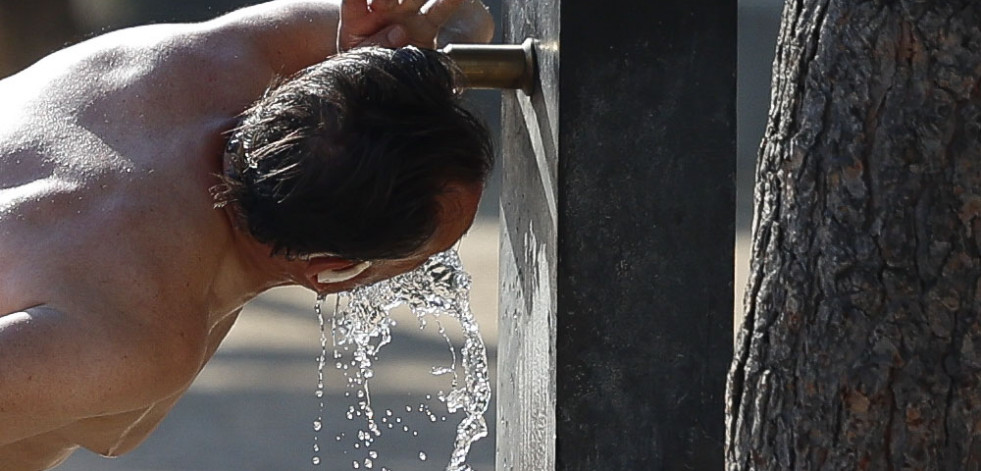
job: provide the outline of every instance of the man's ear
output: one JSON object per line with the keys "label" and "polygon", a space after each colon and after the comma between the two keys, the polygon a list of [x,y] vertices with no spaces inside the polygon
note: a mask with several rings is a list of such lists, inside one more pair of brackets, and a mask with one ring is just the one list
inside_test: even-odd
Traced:
{"label": "man's ear", "polygon": [[327,257],[317,257],[309,261],[304,273],[310,283],[314,285],[324,285],[344,282],[353,279],[362,273],[372,265],[370,261],[357,262],[337,257],[325,256]]}

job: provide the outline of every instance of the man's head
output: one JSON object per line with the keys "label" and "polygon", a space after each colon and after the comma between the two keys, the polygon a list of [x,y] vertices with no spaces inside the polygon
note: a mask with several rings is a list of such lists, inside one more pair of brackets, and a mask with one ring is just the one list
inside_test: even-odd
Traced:
{"label": "man's head", "polygon": [[437,238],[453,238],[441,225],[454,224],[446,218],[465,219],[467,229],[483,183],[494,162],[486,128],[460,104],[456,71],[446,57],[436,51],[408,48],[394,50],[367,48],[343,53],[272,86],[265,96],[245,113],[240,125],[232,133],[226,156],[225,188],[218,195],[218,203],[228,203],[253,238],[272,247],[274,253],[294,258],[327,253],[336,259],[353,261],[404,260],[419,256]]}

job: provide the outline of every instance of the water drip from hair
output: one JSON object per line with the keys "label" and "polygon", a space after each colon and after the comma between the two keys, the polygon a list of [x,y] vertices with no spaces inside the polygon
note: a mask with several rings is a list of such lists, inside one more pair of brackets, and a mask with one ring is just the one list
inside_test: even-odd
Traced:
{"label": "water drip from hair", "polygon": [[327,348],[327,342],[325,318],[323,314],[322,307],[324,300],[324,296],[318,296],[314,309],[317,315],[320,331],[320,342],[321,350],[320,354],[317,358],[317,385],[315,391],[315,395],[319,402],[317,418],[313,423],[314,436],[312,464],[316,466],[320,465],[322,461],[320,455],[321,448],[319,440],[323,428],[325,405],[325,392],[324,369],[326,364]]}

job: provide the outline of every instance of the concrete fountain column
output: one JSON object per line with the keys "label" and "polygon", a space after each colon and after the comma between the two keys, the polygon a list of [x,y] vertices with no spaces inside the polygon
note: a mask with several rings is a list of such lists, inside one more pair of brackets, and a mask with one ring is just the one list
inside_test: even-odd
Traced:
{"label": "concrete fountain column", "polygon": [[732,297],[734,223],[736,0],[585,1],[505,0],[504,42],[516,44],[534,37],[539,76],[530,96],[519,90],[503,92],[503,169],[497,470],[643,470],[674,469],[719,470],[723,468],[725,374],[732,354]]}

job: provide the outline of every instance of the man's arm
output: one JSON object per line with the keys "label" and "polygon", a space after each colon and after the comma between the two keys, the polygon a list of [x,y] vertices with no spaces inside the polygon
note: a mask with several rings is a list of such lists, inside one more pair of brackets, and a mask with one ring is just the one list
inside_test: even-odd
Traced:
{"label": "man's arm", "polygon": [[361,46],[401,47],[409,44],[423,47],[434,47],[437,36],[444,32],[456,41],[475,42],[488,42],[493,35],[494,27],[492,18],[480,0],[375,0],[369,5],[368,0],[278,0],[241,9],[203,24],[207,29],[238,38],[255,48],[274,71],[281,74],[289,74],[325,59],[339,51]]}
{"label": "man's arm", "polygon": [[[94,452],[109,456],[120,456],[131,451],[144,441],[170,411],[191,385],[191,378],[187,378],[187,383],[168,396],[154,403],[149,410],[143,410],[137,411],[140,420],[132,424],[125,435],[120,437],[111,450],[98,448],[96,444],[77,434],[73,438],[78,444]],[[213,356],[222,341],[227,335],[237,318],[242,308],[240,308],[218,321],[209,333],[204,357],[200,365],[194,372],[195,377],[205,365]],[[155,365],[145,365],[144,368],[151,368]],[[71,433],[70,427],[64,431]],[[106,440],[98,440],[102,443]]]}
{"label": "man's arm", "polygon": [[259,53],[260,59],[275,73],[287,75],[321,61],[336,53],[337,30],[340,19],[340,0],[278,0],[241,9],[201,24],[207,33],[211,33],[219,39],[235,42]]}
{"label": "man's arm", "polygon": [[0,317],[0,446],[57,429],[83,418],[107,415],[134,410],[165,398],[184,385],[196,371],[204,352],[188,347],[187,343],[161,341],[158,337],[150,340],[138,326],[114,325],[110,332],[103,323],[90,319],[74,318],[49,307],[36,307]]}

